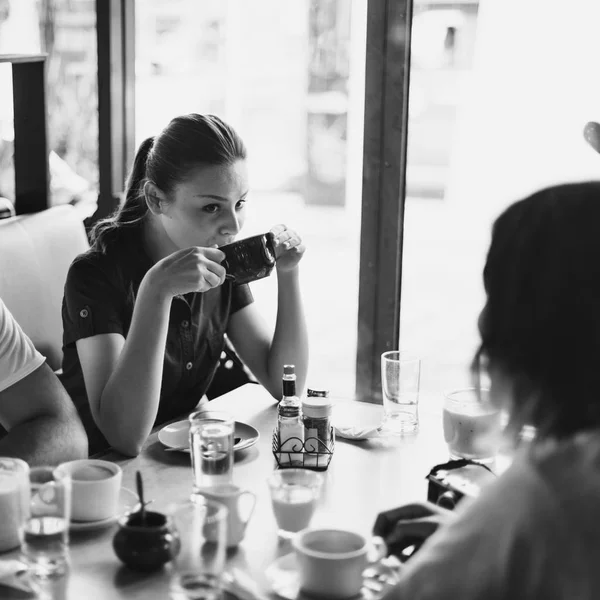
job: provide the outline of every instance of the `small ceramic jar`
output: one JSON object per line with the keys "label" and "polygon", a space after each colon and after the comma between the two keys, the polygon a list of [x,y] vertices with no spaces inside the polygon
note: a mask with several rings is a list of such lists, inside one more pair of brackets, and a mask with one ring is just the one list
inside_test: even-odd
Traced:
{"label": "small ceramic jar", "polygon": [[141,516],[139,512],[126,515],[118,521],[119,528],[113,539],[113,547],[116,554],[121,561],[131,568],[140,571],[152,571],[158,569],[179,553],[180,543],[178,532],[173,526],[169,517],[161,513],[148,511],[145,516],[145,521],[141,523]]}

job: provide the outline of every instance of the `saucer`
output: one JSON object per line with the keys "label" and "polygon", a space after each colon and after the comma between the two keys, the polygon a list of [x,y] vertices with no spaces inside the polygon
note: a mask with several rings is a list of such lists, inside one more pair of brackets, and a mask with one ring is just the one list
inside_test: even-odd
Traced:
{"label": "saucer", "polygon": [[[300,581],[297,562],[295,553],[290,553],[275,560],[267,569],[265,574],[273,592],[286,600],[298,600],[309,599],[300,591]],[[360,595],[355,600],[379,600],[397,581],[397,572],[393,566],[388,566],[386,558],[379,563],[370,565],[365,569],[363,584]]]}
{"label": "saucer", "polygon": [[114,515],[105,519],[90,521],[70,521],[69,530],[72,531],[85,531],[99,529],[110,525],[114,523],[122,516],[128,512],[132,511],[139,503],[137,494],[127,488],[121,488],[119,495],[117,513]]}
{"label": "saucer", "polygon": [[[188,445],[189,421],[186,419],[167,425],[160,430],[158,434],[159,441],[165,446],[169,448],[181,448],[181,452],[190,452]],[[256,443],[260,436],[259,432],[252,426],[235,420],[235,426],[234,437],[239,437],[240,441],[234,445],[234,451],[242,450],[250,447]]]}

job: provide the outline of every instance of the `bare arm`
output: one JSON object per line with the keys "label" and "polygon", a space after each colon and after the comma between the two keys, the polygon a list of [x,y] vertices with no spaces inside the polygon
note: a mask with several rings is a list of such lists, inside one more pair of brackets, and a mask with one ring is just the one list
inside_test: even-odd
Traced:
{"label": "bare arm", "polygon": [[174,253],[154,265],[143,278],[134,307],[131,324],[126,340],[121,334],[110,333],[80,339],[76,343],[92,415],[99,429],[114,448],[124,454],[134,456],[139,453],[154,424],[158,410],[163,373],[164,353],[168,329],[170,306],[174,295],[195,291],[202,292],[222,284],[225,277],[225,270],[219,263],[225,256],[219,249],[188,248]]}
{"label": "bare arm", "polygon": [[8,432],[0,441],[0,455],[18,457],[26,461],[31,465],[53,465],[70,460],[87,457],[88,453],[88,444],[87,437],[74,405],[60,382],[48,365],[44,363],[34,371],[10,387],[0,392],[0,422]]}
{"label": "bare arm", "polygon": [[171,300],[154,292],[145,280],[140,287],[127,339],[119,334],[104,334],[78,340],[76,344],[92,414],[95,422],[111,446],[126,455],[135,456],[139,453],[153,426],[158,410],[163,369],[164,351],[166,341]]}
{"label": "bare arm", "polygon": [[301,393],[305,385],[308,366],[308,337],[300,291],[298,267],[290,271],[278,272],[278,292],[277,315],[274,333],[272,337],[267,327],[260,317],[257,308],[252,304],[232,315],[227,333],[239,355],[261,384],[277,399],[281,398],[281,380],[284,364],[295,364],[297,379],[297,392]]}

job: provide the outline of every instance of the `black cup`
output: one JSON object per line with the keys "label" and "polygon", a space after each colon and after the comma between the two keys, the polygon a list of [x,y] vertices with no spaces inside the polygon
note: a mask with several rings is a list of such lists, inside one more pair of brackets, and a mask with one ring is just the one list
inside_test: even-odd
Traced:
{"label": "black cup", "polygon": [[274,234],[270,232],[239,240],[219,248],[225,253],[226,257],[222,264],[226,269],[227,273],[226,277],[236,284],[243,284],[261,279],[270,275],[275,264]]}

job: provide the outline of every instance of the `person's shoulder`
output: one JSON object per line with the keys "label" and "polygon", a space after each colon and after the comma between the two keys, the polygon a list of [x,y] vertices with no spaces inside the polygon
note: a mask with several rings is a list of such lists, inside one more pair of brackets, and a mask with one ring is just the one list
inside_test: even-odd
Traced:
{"label": "person's shoulder", "polygon": [[120,293],[123,288],[123,279],[120,263],[108,254],[92,248],[74,258],[69,268],[65,284],[65,292],[67,296],[84,291],[88,293],[93,289],[98,293],[102,290],[113,290]]}
{"label": "person's shoulder", "polygon": [[71,266],[75,268],[89,266],[103,266],[107,264],[111,264],[114,260],[112,253],[103,252],[93,247],[91,247],[86,251],[76,256],[72,262]]}
{"label": "person's shoulder", "polygon": [[83,253],[78,255],[72,262],[69,269],[69,277],[100,271],[108,276],[117,272],[119,264],[115,257],[110,253],[100,251],[94,248],[91,248]]}
{"label": "person's shoulder", "polygon": [[600,430],[592,430],[579,433],[571,437],[560,440],[550,440],[534,446],[529,453],[529,459],[532,466],[549,487],[553,489],[556,494],[562,496],[571,493],[581,495],[581,490],[586,488],[593,487],[600,492]]}

